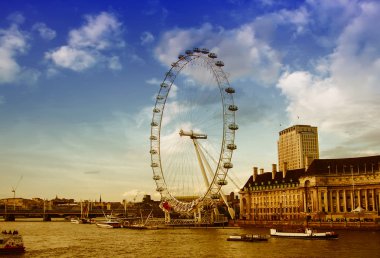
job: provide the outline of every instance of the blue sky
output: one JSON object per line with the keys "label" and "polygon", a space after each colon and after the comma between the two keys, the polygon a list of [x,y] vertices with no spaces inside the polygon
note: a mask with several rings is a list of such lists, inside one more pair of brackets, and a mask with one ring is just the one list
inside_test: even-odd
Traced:
{"label": "blue sky", "polygon": [[118,201],[125,198],[129,200],[146,193],[157,197],[150,167],[149,142],[151,111],[154,104],[153,98],[172,62],[188,48],[205,47],[216,53],[226,64],[224,68],[237,92],[235,100],[239,107],[236,120],[240,127],[236,139],[238,148],[233,158],[233,174],[243,182],[247,180],[254,166],[270,169],[272,163],[277,163],[277,140],[279,131],[293,124],[310,124],[319,127],[320,158],[348,157],[378,155],[380,147],[380,86],[380,33],[376,25],[380,19],[380,3],[376,1],[341,0],[337,1],[277,1],[267,0],[247,1],[241,0],[211,1],[12,1],[1,3],[0,38],[0,198],[12,197],[11,188],[23,177],[16,192],[17,196],[51,198],[57,195],[78,199],[96,199],[101,194],[104,200]]}

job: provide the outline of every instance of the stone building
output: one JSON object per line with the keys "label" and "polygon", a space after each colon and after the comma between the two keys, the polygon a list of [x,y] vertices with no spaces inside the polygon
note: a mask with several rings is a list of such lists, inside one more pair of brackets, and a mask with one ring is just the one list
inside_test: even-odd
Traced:
{"label": "stone building", "polygon": [[294,169],[307,168],[313,160],[319,158],[319,153],[318,136],[317,127],[313,127],[309,125],[295,125],[279,132],[278,149],[278,164],[281,171],[284,169],[285,165],[288,170]]}
{"label": "stone building", "polygon": [[307,218],[314,220],[325,221],[331,220],[336,221],[356,219],[365,220],[380,220],[380,156],[336,159],[315,159],[307,169],[303,168],[290,170],[277,171],[275,164],[271,172],[258,173],[258,169],[254,168],[253,173],[240,192],[240,218],[252,221],[269,220],[303,220]]}

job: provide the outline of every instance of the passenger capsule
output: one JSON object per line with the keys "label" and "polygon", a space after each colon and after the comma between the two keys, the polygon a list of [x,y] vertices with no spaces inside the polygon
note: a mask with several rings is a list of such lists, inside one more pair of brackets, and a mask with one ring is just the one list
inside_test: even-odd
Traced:
{"label": "passenger capsule", "polygon": [[231,87],[229,87],[225,89],[226,92],[231,94],[234,93],[235,93],[235,89]]}
{"label": "passenger capsule", "polygon": [[154,175],[153,178],[153,180],[157,180],[156,181],[161,179],[162,178],[158,175]]}
{"label": "passenger capsule", "polygon": [[154,108],[153,111],[155,113],[160,113],[160,109],[158,108]]}
{"label": "passenger capsule", "polygon": [[211,197],[211,199],[218,200],[216,199],[220,199],[220,195],[218,194],[212,194]]}
{"label": "passenger capsule", "polygon": [[202,48],[201,51],[203,54],[208,54],[209,52],[210,51],[206,48]]}
{"label": "passenger capsule", "polygon": [[231,130],[238,130],[238,128],[239,128],[237,124],[233,123],[234,124],[231,124],[227,127]]}
{"label": "passenger capsule", "polygon": [[157,167],[158,167],[158,164],[156,163],[152,163],[151,166],[152,168]]}
{"label": "passenger capsule", "polygon": [[186,55],[192,55],[193,53],[193,51],[191,50],[187,50],[185,51]]}
{"label": "passenger capsule", "polygon": [[223,179],[219,179],[217,182],[218,185],[223,186],[228,184],[227,180]]}
{"label": "passenger capsule", "polygon": [[150,149],[150,154],[157,154],[157,151],[152,149],[151,151]]}
{"label": "passenger capsule", "polygon": [[164,98],[164,96],[158,95],[157,98],[157,100],[163,100]]}
{"label": "passenger capsule", "polygon": [[210,53],[209,52],[208,57],[213,58],[217,58],[217,55],[214,53]]}
{"label": "passenger capsule", "polygon": [[158,123],[156,122],[151,122],[151,126],[154,127],[158,126]]}
{"label": "passenger capsule", "polygon": [[164,82],[165,83],[161,83],[161,87],[163,88],[167,88],[169,85],[168,84]]}
{"label": "passenger capsule", "polygon": [[194,49],[193,47],[193,51],[197,53],[201,52],[200,48],[195,47]]}
{"label": "passenger capsule", "polygon": [[224,163],[223,167],[224,165],[224,168],[229,169],[233,168],[233,164],[231,162],[228,162]]}
{"label": "passenger capsule", "polygon": [[238,109],[239,108],[235,105],[229,105],[228,109],[231,111],[237,111]]}
{"label": "passenger capsule", "polygon": [[216,60],[215,65],[220,67],[224,66],[224,62],[222,61],[217,61]]}
{"label": "passenger capsule", "polygon": [[173,67],[177,67],[178,65],[179,64],[175,62],[170,65]]}
{"label": "passenger capsule", "polygon": [[183,59],[185,56],[181,54],[179,56],[178,54],[178,59]]}
{"label": "passenger capsule", "polygon": [[157,187],[156,191],[159,192],[163,192],[164,190],[164,188],[162,187]]}
{"label": "passenger capsule", "polygon": [[167,72],[165,75],[168,77],[172,77],[174,75],[170,72]]}
{"label": "passenger capsule", "polygon": [[227,149],[232,150],[234,150],[238,147],[234,144],[227,144]]}
{"label": "passenger capsule", "polygon": [[150,140],[157,140],[157,137],[152,135],[151,137],[150,135]]}

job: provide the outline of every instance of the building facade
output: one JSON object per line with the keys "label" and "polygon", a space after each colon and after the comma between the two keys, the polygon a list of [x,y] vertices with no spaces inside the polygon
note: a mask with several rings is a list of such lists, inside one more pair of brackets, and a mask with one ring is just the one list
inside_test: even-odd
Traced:
{"label": "building facade", "polygon": [[313,127],[309,125],[295,125],[279,132],[278,149],[278,164],[281,171],[282,171],[286,165],[285,169],[290,170],[303,168],[307,168],[311,163],[314,159],[318,159],[319,157],[318,134],[317,127]]}
{"label": "building facade", "polygon": [[254,168],[253,174],[240,191],[240,219],[255,221],[266,220],[304,220],[308,218],[315,221],[340,221],[363,220],[376,221],[380,220],[380,156],[338,159],[315,159],[307,169],[298,169],[277,171],[274,164],[271,172],[258,174],[257,168]]}

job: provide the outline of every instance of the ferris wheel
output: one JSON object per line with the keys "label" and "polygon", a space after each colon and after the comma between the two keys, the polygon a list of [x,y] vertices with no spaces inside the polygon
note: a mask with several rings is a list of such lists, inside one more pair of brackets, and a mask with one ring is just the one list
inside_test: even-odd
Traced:
{"label": "ferris wheel", "polygon": [[161,206],[164,211],[190,214],[202,207],[213,205],[215,199],[225,198],[220,189],[227,184],[227,173],[233,166],[231,159],[235,148],[235,133],[239,126],[235,122],[235,112],[239,109],[234,103],[233,97],[235,90],[229,84],[227,75],[223,70],[224,62],[217,59],[217,55],[204,48],[194,48],[178,56],[178,60],[171,64],[171,69],[166,73],[158,93],[155,97],[155,103],[151,125],[150,145],[151,165],[153,172],[153,178],[156,184],[156,190],[161,196]]}

